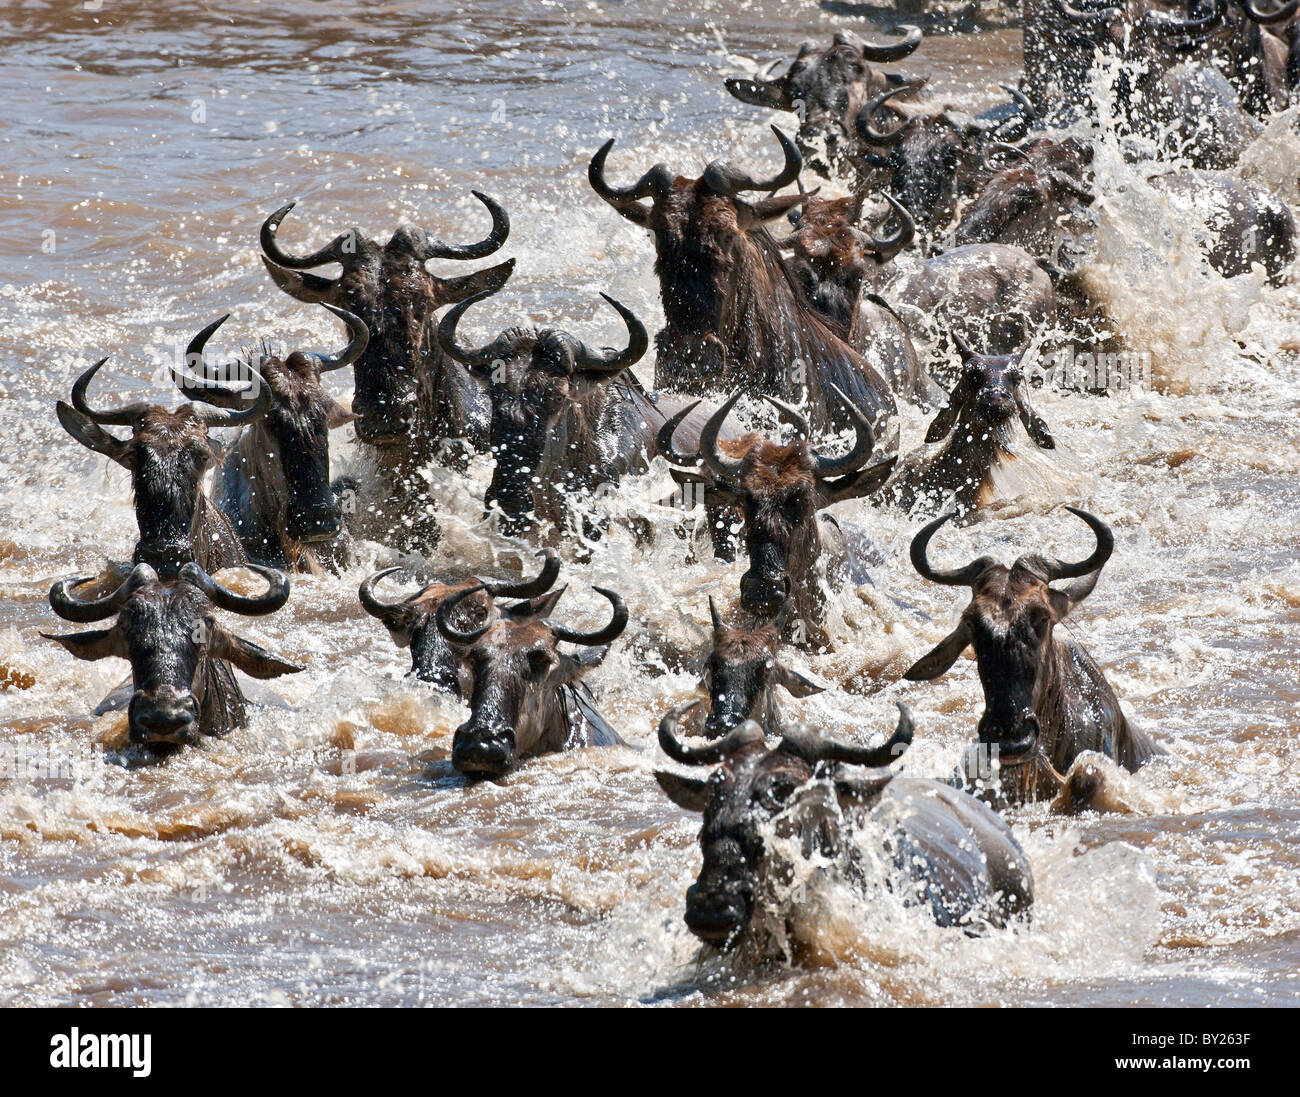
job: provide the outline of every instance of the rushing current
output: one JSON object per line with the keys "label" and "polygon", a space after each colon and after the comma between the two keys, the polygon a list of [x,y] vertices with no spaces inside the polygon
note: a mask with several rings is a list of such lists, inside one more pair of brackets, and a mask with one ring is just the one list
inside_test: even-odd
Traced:
{"label": "rushing current", "polygon": [[[476,342],[514,323],[557,322],[596,345],[622,339],[598,292],[626,301],[653,331],[662,321],[650,238],[595,198],[584,177],[589,156],[611,135],[610,178],[626,183],[661,159],[691,175],[719,155],[766,170],[778,161],[767,122],[797,123],[730,99],[722,83],[844,26],[874,34],[865,20],[782,0],[393,2],[10,3],[0,27],[0,750],[0,1004],[1273,1004],[1300,1001],[1300,807],[1295,762],[1300,719],[1300,576],[1294,520],[1300,503],[1300,284],[1270,288],[1260,272],[1224,281],[1204,263],[1198,222],[1144,182],[1152,166],[1125,163],[1112,136],[1095,133],[1099,224],[1087,276],[1150,371],[1140,383],[1103,397],[1043,388],[1033,398],[1057,439],[1055,452],[1026,451],[1003,471],[987,520],[942,532],[941,558],[1084,551],[1088,532],[1060,506],[1081,505],[1112,523],[1118,547],[1095,593],[1067,622],[1104,668],[1130,717],[1170,752],[1134,776],[1113,774],[1117,812],[1062,819],[1041,803],[1010,813],[1036,878],[1034,921],[973,939],[887,901],[827,892],[806,906],[814,948],[799,963],[756,971],[702,952],[682,922],[684,894],[699,868],[698,819],[671,805],[653,780],[659,714],[696,691],[712,593],[729,613],[743,569],[676,535],[682,513],[642,505],[673,488],[662,461],[619,494],[651,519],[654,542],[641,548],[617,520],[584,564],[567,555],[562,619],[583,628],[607,618],[594,584],[621,591],[633,621],[590,683],[629,747],[582,750],[530,760],[504,781],[466,785],[447,760],[466,707],[406,678],[410,658],[357,603],[358,582],[399,557],[371,542],[342,576],[296,576],[287,608],[237,630],[307,671],[272,683],[290,709],[255,709],[249,727],[148,769],[113,764],[126,716],[88,714],[127,671],[123,661],[78,662],[39,632],[73,631],[46,604],[51,581],[129,558],[136,534],[128,474],[62,431],[53,407],[89,363],[111,354],[97,392],[180,403],[163,367],[202,325],[233,311],[212,347],[339,345],[337,322],[275,289],[260,263],[256,231],[269,211],[298,198],[281,239],[301,252],[356,224],[382,240],[405,219],[449,240],[480,239],[487,221],[470,188],[493,194],[510,212],[517,274],[463,325]],[[789,653],[787,661],[832,687],[786,709],[846,737],[879,742],[904,699],[918,729],[904,771],[946,778],[974,733],[983,698],[971,658],[930,684],[901,682],[902,671],[952,628],[967,594],[922,582],[907,561],[915,520],[856,501],[834,511],[870,529],[886,556],[871,585],[839,591],[829,605],[830,651]],[[971,109],[998,103],[1020,69],[1016,29],[932,36],[901,67]],[[489,459],[476,458],[467,479],[435,468],[445,536],[424,575],[504,574],[532,557],[481,517]],[[1235,170],[1300,205],[1300,125],[1294,113],[1275,117]],[[333,436],[336,472],[357,462],[347,427]],[[903,448],[920,444],[926,417],[903,409]],[[346,399],[350,370],[327,380]]]}

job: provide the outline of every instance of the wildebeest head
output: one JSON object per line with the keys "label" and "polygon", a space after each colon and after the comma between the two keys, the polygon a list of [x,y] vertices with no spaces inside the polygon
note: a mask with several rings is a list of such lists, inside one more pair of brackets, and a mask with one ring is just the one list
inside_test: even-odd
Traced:
{"label": "wildebeest head", "polygon": [[[513,269],[514,260],[458,278],[440,278],[427,271],[424,264],[431,259],[474,260],[493,254],[504,244],[510,228],[506,212],[490,197],[473,191],[492,216],[492,228],[485,240],[469,245],[451,245],[414,226],[402,224],[387,243],[381,246],[358,228],[349,229],[315,253],[299,257],[283,252],[275,234],[293,202],[272,213],[261,228],[264,262],[278,286],[301,301],[336,305],[362,318],[371,333],[370,343],[354,365],[355,391],[353,403],[358,439],[377,447],[391,447],[408,440],[420,416],[421,386],[441,356],[433,341],[431,323],[436,309],[505,283]],[[303,271],[332,263],[341,264],[342,273],[331,280]],[[428,423],[420,426],[435,434],[440,424]]]}
{"label": "wildebeest head", "polygon": [[456,631],[471,633],[499,617],[493,600],[497,598],[534,599],[550,590],[558,577],[561,563],[553,550],[546,549],[541,552],[545,560],[541,573],[535,578],[514,583],[505,581],[486,583],[474,578],[451,582],[435,582],[397,602],[381,602],[376,593],[377,584],[386,577],[402,570],[399,566],[387,568],[370,575],[359,587],[359,598],[366,611],[383,623],[398,646],[410,648],[412,664],[411,674],[445,692],[464,698],[470,692],[471,678],[462,647],[450,642],[437,627],[434,618],[441,603],[456,594],[464,594],[449,617]]}
{"label": "wildebeest head", "polygon": [[728,281],[738,268],[736,245],[754,230],[806,200],[804,195],[770,197],[751,202],[739,197],[745,191],[776,191],[796,181],[803,162],[795,143],[778,128],[772,127],[786,157],[782,169],[767,179],[760,179],[724,161],[712,161],[697,179],[675,176],[666,164],[656,164],[630,187],[614,187],[605,180],[605,162],[614,142],[612,138],[599,149],[589,165],[588,179],[597,194],[628,220],[655,233],[656,263],[665,310],[671,320],[709,328],[729,294]]}
{"label": "wildebeest head", "polygon": [[[875,65],[902,60],[915,51],[923,41],[920,29],[910,25],[899,27],[905,37],[897,43],[882,45],[865,42],[850,30],[837,31],[830,47],[819,48],[813,40],[804,40],[788,70],[778,78],[743,79],[731,78],[724,81],[729,92],[743,102],[771,109],[798,112],[801,121],[797,136],[800,149],[814,170],[826,176],[832,166],[840,167],[845,143],[851,148],[854,142],[854,119],[864,103],[887,88],[902,86],[906,81],[901,74],[884,72]],[[823,147],[831,166],[817,158],[819,145]]]}
{"label": "wildebeest head", "polygon": [[891,170],[890,190],[929,229],[944,227],[953,216],[960,196],[971,193],[987,174],[984,158],[989,142],[1021,139],[1037,116],[1031,103],[1019,90],[1003,85],[1016,104],[1017,115],[996,122],[981,120],[953,108],[934,109],[904,117],[883,129],[877,117],[891,110],[891,102],[903,89],[889,89],[873,98],[856,117],[857,134],[871,150],[869,155]]}
{"label": "wildebeest head", "polygon": [[957,337],[957,343],[962,361],[962,370],[949,398],[948,405],[935,416],[926,435],[926,442],[933,444],[951,435],[970,441],[1005,439],[1007,427],[1017,416],[1033,441],[1043,449],[1054,449],[1055,441],[1046,423],[1030,404],[1025,387],[1020,354],[1001,356],[978,355]]}
{"label": "wildebeest head", "polygon": [[[956,570],[937,569],[928,562],[927,546],[934,533],[954,516],[948,514],[926,525],[912,541],[911,556],[914,567],[924,578],[939,584],[970,587],[973,596],[956,629],[905,673],[907,680],[920,681],[936,678],[948,669],[968,646],[973,646],[986,704],[977,729],[980,743],[996,747],[1004,762],[1021,758],[1034,749],[1040,732],[1037,710],[1052,682],[1055,657],[1052,629],[1091,592],[1114,547],[1113,533],[1103,521],[1075,507],[1066,507],[1092,529],[1097,542],[1091,555],[1075,564],[1036,554],[1020,556],[1009,569],[986,555]],[[1060,590],[1048,585],[1063,578],[1076,580]]]}
{"label": "wildebeest head", "polygon": [[[108,359],[104,358],[84,372],[73,386],[70,405],[59,400],[56,405],[57,417],[67,432],[88,448],[107,456],[131,472],[134,491],[134,505],[139,531],[133,562],[149,564],[164,575],[174,575],[182,565],[195,559],[194,532],[202,504],[202,479],[207,469],[222,457],[222,451],[207,435],[212,428],[252,423],[267,413],[271,402],[270,387],[253,371],[250,380],[235,387],[212,381],[205,393],[211,398],[218,393],[232,406],[253,392],[255,399],[243,410],[184,404],[174,412],[140,401],[112,410],[95,410],[87,400],[88,385]],[[132,436],[125,441],[103,429],[106,425],[130,427]]]}
{"label": "wildebeest head", "polygon": [[999,142],[992,150],[1016,156],[1016,161],[992,174],[963,215],[954,237],[957,244],[998,243],[1020,247],[1029,254],[1054,263],[1068,261],[1060,255],[1062,237],[1083,208],[1092,205],[1096,196],[1082,180],[1092,157],[1092,147],[1071,137],[1062,142],[1041,138],[1021,147]]}
{"label": "wildebeest head", "polygon": [[909,212],[889,194],[885,198],[898,218],[898,228],[889,236],[877,237],[861,229],[862,201],[858,196],[830,199],[810,198],[803,210],[792,210],[789,216],[795,229],[777,243],[791,252],[791,268],[808,298],[820,312],[831,320],[839,331],[849,332],[863,287],[874,289],[880,284],[882,268],[913,241],[916,225]]}
{"label": "wildebeest head", "polygon": [[[438,334],[443,351],[484,380],[491,403],[490,441],[496,464],[485,497],[486,506],[498,505],[505,516],[503,528],[511,537],[525,534],[532,528],[534,507],[533,487],[541,476],[546,448],[554,445],[562,415],[568,407],[583,417],[582,397],[592,384],[603,384],[640,360],[649,345],[646,330],[628,308],[606,294],[601,297],[622,316],[629,335],[625,349],[603,348],[597,351],[564,330],[515,327],[501,332],[493,341],[476,350],[458,344],[455,330],[466,308],[496,291],[486,291],[452,307],[439,323]],[[578,422],[576,432],[594,432],[597,423]],[[566,444],[577,445],[579,440],[571,437]]]}
{"label": "wildebeest head", "polygon": [[709,692],[710,708],[704,723],[705,733],[712,738],[723,736],[747,720],[753,720],[769,733],[781,731],[781,721],[774,691],[779,685],[797,699],[820,692],[823,688],[781,663],[779,656],[783,618],[781,614],[756,629],[726,626],[711,596],[708,601],[712,625],[711,649],[703,668],[701,685]]}
{"label": "wildebeest head", "polygon": [[[251,447],[258,465],[241,470],[255,483],[258,495],[276,507],[277,513],[271,516],[291,542],[302,544],[332,541],[341,531],[342,513],[329,479],[329,430],[351,420],[351,416],[327,393],[321,382],[322,374],[354,364],[369,343],[368,328],[357,316],[328,304],[324,306],[348,325],[350,340],[345,349],[333,354],[295,351],[285,357],[265,353],[257,359],[257,370],[270,394],[270,409],[257,425]],[[181,389],[188,397],[222,407],[230,406],[232,399],[229,387],[212,381],[214,370],[204,361],[204,346],[213,333],[226,321],[226,315],[202,330],[187,346],[185,374],[172,370]],[[238,372],[247,368],[237,364],[225,372]]]}
{"label": "wildebeest head", "polygon": [[[720,764],[706,781],[666,771],[655,772],[660,786],[679,807],[704,813],[700,839],[704,863],[696,882],[687,890],[685,921],[691,932],[706,944],[733,948],[750,924],[765,873],[767,856],[765,833],[784,831],[783,820],[798,834],[807,823],[794,817],[814,778],[828,777],[843,808],[871,806],[893,775],[881,769],[900,756],[911,742],[913,729],[909,710],[900,703],[900,719],[893,735],[883,746],[868,748],[837,742],[802,725],[788,730],[775,749],[765,747],[763,730],[751,720],[741,724],[716,742],[690,747],[677,737],[676,726],[682,714],[699,702],[690,700],[670,710],[659,723],[659,742],[667,757],[686,765]],[[856,774],[828,768],[830,762],[876,768],[874,773]],[[834,839],[833,835],[801,834],[807,844]]]}
{"label": "wildebeest head", "polygon": [[[457,771],[472,778],[497,778],[513,770],[521,758],[571,745],[575,713],[569,711],[564,688],[576,686],[584,673],[604,660],[608,644],[622,634],[628,622],[628,611],[621,597],[611,589],[594,588],[613,605],[612,619],[604,628],[585,634],[545,621],[566,588],[561,587],[549,593],[503,609],[500,618],[467,632],[454,627],[451,619],[459,603],[482,588],[477,585],[444,598],[435,613],[435,624],[445,640],[463,652],[473,679],[469,719],[455,730],[451,761]],[[560,651],[560,641],[591,649],[576,656]]]}
{"label": "wildebeest head", "polygon": [[233,678],[219,673],[216,663],[230,663],[253,678],[268,679],[304,669],[276,658],[256,644],[230,633],[213,618],[213,607],[244,615],[264,615],[278,610],[289,597],[289,578],[273,569],[246,565],[268,581],[268,590],[260,596],[243,596],[219,584],[193,562],[184,565],[178,578],[164,581],[148,564],[138,564],[114,591],[90,602],[79,599],[73,589],[92,577],[60,580],[49,593],[51,607],[66,620],[82,623],[118,618],[108,629],[58,636],[43,634],[80,659],[93,660],[114,656],[131,662],[134,691],[128,708],[129,740],[160,754],[196,741],[200,735],[223,735],[243,722],[243,703]]}
{"label": "wildebeest head", "polygon": [[865,415],[837,388],[832,389],[855,427],[856,441],[850,452],[840,457],[823,456],[811,445],[808,422],[798,411],[772,397],[764,397],[799,434],[795,441],[783,446],[752,433],[735,440],[719,441],[721,426],[742,393],[736,393],[719,408],[702,429],[697,455],[677,454],[671,444],[676,427],[695,405],[689,405],[663,425],[658,438],[658,449],[673,464],[701,467],[708,477],[706,491],[720,503],[738,505],[742,512],[750,566],[741,581],[741,608],[766,617],[774,614],[796,593],[799,612],[813,613],[814,592],[806,587],[821,549],[817,512],[832,502],[871,493],[885,481],[895,462],[895,457],[867,468],[875,444],[872,429]]}

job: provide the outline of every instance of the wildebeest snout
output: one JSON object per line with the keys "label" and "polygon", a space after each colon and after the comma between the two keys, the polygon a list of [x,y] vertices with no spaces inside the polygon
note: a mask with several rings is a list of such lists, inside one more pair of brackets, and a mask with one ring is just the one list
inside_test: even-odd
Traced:
{"label": "wildebeest snout", "polygon": [[137,691],[132,698],[128,709],[130,741],[134,743],[181,743],[193,732],[197,725],[199,715],[197,703],[192,693],[169,686],[162,686],[152,691]]}
{"label": "wildebeest snout", "polygon": [[460,773],[473,778],[494,778],[503,776],[515,768],[517,761],[517,742],[514,730],[507,727],[462,725],[456,732],[453,740],[452,765]]}

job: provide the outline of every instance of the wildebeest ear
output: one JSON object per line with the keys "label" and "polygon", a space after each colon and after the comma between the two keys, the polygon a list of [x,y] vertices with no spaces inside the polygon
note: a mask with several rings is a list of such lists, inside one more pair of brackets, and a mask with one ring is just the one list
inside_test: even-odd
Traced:
{"label": "wildebeest ear", "polygon": [[109,657],[129,658],[129,653],[121,631],[114,627],[103,630],[94,630],[65,635],[39,634],[44,638],[60,643],[67,651],[79,659],[91,661]]}
{"label": "wildebeest ear", "polygon": [[886,460],[834,480],[821,481],[821,489],[829,503],[870,495],[885,483],[894,470],[898,459],[896,455]]}
{"label": "wildebeest ear", "polygon": [[[812,192],[767,198],[757,202],[743,203],[758,221],[767,221],[785,215],[793,208],[806,202],[817,194],[817,189]],[[742,203],[737,199],[737,206]]]}
{"label": "wildebeest ear", "polygon": [[60,399],[56,404],[56,414],[61,424],[68,433],[84,446],[108,457],[126,468],[131,469],[130,444],[110,434],[89,418],[76,410]]}
{"label": "wildebeest ear", "polygon": [[835,780],[836,793],[841,809],[868,806],[874,803],[893,777],[892,772],[878,776],[864,776],[840,777]]}
{"label": "wildebeest ear", "polygon": [[502,263],[459,277],[443,279],[437,279],[441,292],[442,303],[449,304],[458,303],[476,295],[500,290],[509,279],[515,267],[516,260],[511,258]]}
{"label": "wildebeest ear", "polygon": [[209,645],[209,652],[212,657],[226,660],[251,677],[259,679],[267,679],[302,671],[303,667],[280,660],[255,643],[228,632],[223,628],[215,627]]}
{"label": "wildebeest ear", "polygon": [[273,279],[280,289],[302,302],[316,304],[325,303],[338,304],[336,299],[337,282],[305,271],[291,270],[280,266],[262,255],[262,261]]}
{"label": "wildebeest ear", "polygon": [[1040,448],[1049,449],[1055,449],[1055,441],[1044,419],[1031,407],[1026,399],[1018,393],[1016,398],[1021,421],[1031,438]]}
{"label": "wildebeest ear", "polygon": [[345,408],[337,400],[331,400],[329,405],[328,428],[334,429],[353,422],[357,419],[357,415]]}
{"label": "wildebeest ear", "polygon": [[936,678],[948,670],[971,642],[971,632],[970,627],[964,619],[956,629],[933,649],[919,660],[904,674],[904,678],[910,681],[924,681]]}
{"label": "wildebeest ear", "polygon": [[710,792],[707,780],[685,777],[668,771],[656,770],[655,777],[661,788],[676,805],[688,811],[703,812],[710,798]]}
{"label": "wildebeest ear", "polygon": [[727,89],[733,96],[745,103],[770,109],[790,111],[794,109],[794,104],[789,91],[784,82],[772,81],[759,81],[737,78],[727,78],[724,82]]}
{"label": "wildebeest ear", "polygon": [[504,615],[513,621],[517,621],[547,617],[554,609],[567,587],[561,586],[541,596],[510,606],[504,610]]}
{"label": "wildebeest ear", "polygon": [[584,672],[600,666],[610,651],[610,645],[601,645],[603,646],[582,649],[573,656]]}
{"label": "wildebeest ear", "polygon": [[802,698],[822,692],[825,688],[799,673],[781,664],[777,664],[774,669],[772,681],[786,689],[794,698]]}

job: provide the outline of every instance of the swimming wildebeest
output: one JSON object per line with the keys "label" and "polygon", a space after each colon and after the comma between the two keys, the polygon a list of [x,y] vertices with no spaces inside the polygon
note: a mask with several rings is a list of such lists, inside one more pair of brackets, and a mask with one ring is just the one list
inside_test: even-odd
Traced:
{"label": "swimming wildebeest", "polygon": [[[265,353],[257,358],[257,372],[270,394],[270,408],[265,416],[255,420],[242,432],[218,470],[214,486],[214,501],[234,526],[251,561],[274,567],[315,571],[318,559],[333,569],[347,557],[340,497],[348,485],[329,481],[329,430],[353,419],[322,387],[322,374],[351,365],[365,349],[370,335],[360,318],[328,304],[324,306],[348,324],[350,339],[346,348],[334,354],[295,351],[285,357]],[[183,394],[225,408],[239,405],[228,384],[214,384],[202,351],[207,341],[229,316],[218,319],[194,337],[187,348],[185,374],[172,369]],[[243,368],[237,363],[227,374],[237,373]]]}
{"label": "swimming wildebeest", "polygon": [[[775,748],[766,747],[762,728],[748,720],[714,742],[691,746],[676,737],[677,719],[697,701],[676,706],[660,721],[659,742],[667,757],[685,765],[718,764],[708,781],[662,770],[655,772],[659,784],[676,805],[704,814],[700,836],[703,864],[697,880],[687,891],[685,921],[692,934],[708,945],[732,950],[748,938],[762,956],[784,941],[802,942],[786,897],[798,874],[797,859],[819,862],[822,872],[855,885],[860,892],[880,885],[901,897],[905,905],[926,909],[939,925],[976,929],[1028,913],[1034,896],[1029,861],[1004,821],[972,796],[932,780],[896,776],[885,768],[905,750],[913,735],[910,714],[902,704],[897,729],[885,744],[871,748],[836,741],[803,725],[787,730]],[[879,836],[886,872],[866,873],[861,849],[864,833]]]}
{"label": "swimming wildebeest", "polygon": [[[173,576],[186,563],[193,561],[207,572],[246,563],[247,557],[231,521],[203,495],[202,480],[207,468],[223,459],[225,453],[208,435],[216,427],[249,425],[266,415],[271,403],[271,389],[253,373],[254,402],[241,411],[186,403],[174,412],[140,401],[112,410],[95,410],[87,400],[88,385],[108,359],[104,358],[84,372],[73,386],[70,405],[58,400],[55,411],[62,426],[81,444],[112,459],[131,473],[139,537],[133,553],[133,564],[148,564],[164,576]],[[213,399],[220,390],[232,403],[246,395],[248,385],[224,386],[214,380],[204,394]],[[130,427],[132,436],[125,441],[103,429],[106,425]]]}
{"label": "swimming wildebeest", "polygon": [[[1010,804],[1056,796],[1076,755],[1087,750],[1104,753],[1133,773],[1160,751],[1145,733],[1131,727],[1101,670],[1083,646],[1073,639],[1056,639],[1052,630],[1091,592],[1115,545],[1111,530],[1101,519],[1074,507],[1066,507],[1094,530],[1095,550],[1082,561],[1072,563],[1036,554],[1022,555],[1008,568],[987,555],[957,569],[939,569],[929,562],[926,549],[933,534],[953,516],[948,514],[924,526],[911,543],[913,567],[926,579],[944,585],[969,587],[973,594],[957,628],[904,674],[909,681],[932,680],[947,671],[968,646],[973,647],[986,705],[978,726],[978,750],[997,762],[1000,791]],[[1066,578],[1074,581],[1059,590],[1049,584]]]}
{"label": "swimming wildebeest", "polygon": [[[482,241],[466,245],[449,244],[412,225],[401,225],[386,245],[380,245],[358,228],[351,228],[311,255],[293,256],[281,250],[276,230],[294,202],[272,213],[261,228],[264,262],[278,286],[302,302],[331,304],[359,316],[368,327],[371,341],[354,364],[355,393],[352,403],[358,441],[378,467],[380,500],[357,516],[367,522],[367,535],[403,548],[427,552],[440,537],[434,502],[421,471],[436,457],[463,466],[470,449],[481,451],[487,447],[488,409],[483,387],[458,364],[444,356],[433,333],[437,309],[504,284],[514,267],[513,260],[460,277],[442,278],[431,274],[424,265],[431,259],[472,260],[490,256],[504,244],[510,228],[506,212],[488,196],[473,192],[492,215],[492,229]],[[306,271],[332,263],[341,264],[341,275],[330,280]]]}
{"label": "swimming wildebeest", "polygon": [[284,605],[291,589],[288,577],[272,569],[245,564],[268,581],[267,592],[254,596],[241,595],[220,584],[195,562],[188,562],[175,579],[163,580],[149,564],[138,564],[115,590],[97,599],[81,600],[74,591],[92,577],[60,580],[49,591],[50,606],[61,618],[82,624],[117,618],[110,628],[60,636],[44,634],[81,660],[95,660],[113,656],[131,661],[133,690],[128,709],[129,741],[154,757],[163,757],[206,736],[223,736],[247,723],[246,701],[233,674],[232,666],[255,678],[266,679],[300,671],[302,667],[280,660],[257,645],[226,630],[213,616],[214,607],[247,616],[271,614]]}
{"label": "swimming wildebeest", "polygon": [[656,262],[666,323],[656,337],[656,389],[693,394],[735,390],[805,402],[815,429],[848,427],[849,419],[831,396],[833,386],[843,390],[882,435],[882,448],[892,449],[896,404],[888,382],[832,330],[808,302],[764,224],[806,200],[804,195],[769,197],[750,203],[739,196],[746,191],[776,191],[796,181],[803,162],[792,140],[773,126],[786,158],[782,170],[763,180],[720,160],[710,163],[698,179],[675,176],[666,164],[655,165],[630,187],[614,187],[605,180],[605,163],[614,139],[599,148],[589,166],[589,180],[596,193],[624,217],[654,233]]}
{"label": "swimming wildebeest", "polygon": [[911,513],[918,508],[932,511],[951,507],[956,517],[967,516],[991,500],[995,468],[1015,459],[1017,444],[1013,427],[1018,419],[1034,444],[1044,449],[1055,449],[1055,441],[1045,421],[1030,405],[1019,354],[1002,356],[978,355],[958,340],[963,366],[946,406],[932,421],[924,441],[929,445],[943,441],[947,443],[934,455],[910,454],[901,460],[891,480],[878,492],[877,501],[894,504]]}
{"label": "swimming wildebeest", "polygon": [[839,585],[855,570],[845,535],[835,522],[822,519],[818,512],[831,503],[871,493],[883,483],[895,465],[892,457],[868,466],[874,450],[873,433],[867,415],[842,393],[832,389],[855,426],[855,442],[849,453],[835,458],[819,453],[810,439],[811,425],[797,410],[770,396],[765,398],[796,431],[797,439],[783,446],[754,433],[730,440],[718,440],[720,427],[742,393],[733,394],[705,424],[696,454],[680,454],[671,449],[672,419],[665,427],[661,450],[672,463],[698,468],[706,477],[705,500],[741,509],[749,567],[741,581],[741,609],[766,618],[787,606],[790,619],[802,623],[806,635],[823,619],[824,595],[822,584]]}
{"label": "swimming wildebeest", "polygon": [[543,549],[544,565],[538,577],[516,581],[485,581],[475,578],[426,584],[418,591],[396,602],[384,602],[377,597],[376,586],[385,578],[403,570],[400,566],[385,568],[370,575],[359,587],[359,599],[366,612],[383,623],[397,646],[410,649],[412,666],[410,674],[460,698],[469,696],[472,682],[463,649],[450,643],[437,628],[434,617],[442,602],[454,595],[465,592],[465,597],[457,603],[449,622],[459,631],[470,632],[500,617],[495,605],[495,598],[533,599],[551,590],[560,572],[560,559],[552,549]]}
{"label": "swimming wildebeest", "polygon": [[[500,617],[465,632],[451,622],[459,604],[485,588],[477,584],[442,599],[433,617],[442,638],[462,653],[473,680],[469,701],[470,718],[455,730],[451,759],[454,769],[471,778],[499,778],[513,770],[521,759],[577,747],[619,745],[623,741],[597,711],[581,677],[604,660],[609,644],[624,632],[630,616],[619,594],[598,586],[595,590],[609,600],[614,610],[609,624],[593,632],[583,633],[546,621],[566,587],[499,610]],[[587,649],[571,656],[558,648],[562,641]]]}
{"label": "swimming wildebeest", "polygon": [[803,41],[787,71],[779,77],[752,79],[728,78],[725,82],[728,92],[741,101],[769,109],[798,112],[800,121],[796,142],[809,167],[823,176],[848,173],[860,165],[861,150],[855,127],[857,115],[865,103],[884,90],[908,83],[901,74],[883,71],[876,65],[903,60],[923,43],[920,28],[905,25],[898,28],[904,37],[897,43],[881,44],[865,42],[851,30],[836,31],[831,46],[820,49],[812,38]]}

